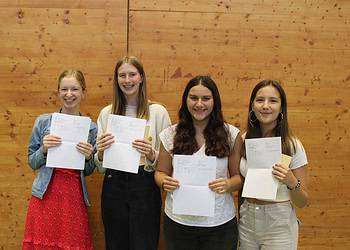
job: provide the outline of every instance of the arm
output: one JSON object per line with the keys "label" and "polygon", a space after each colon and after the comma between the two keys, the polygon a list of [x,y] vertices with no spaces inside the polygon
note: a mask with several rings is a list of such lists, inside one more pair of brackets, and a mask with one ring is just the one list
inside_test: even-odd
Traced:
{"label": "arm", "polygon": [[[285,184],[289,187],[290,191],[291,202],[296,206],[300,208],[304,207],[308,204],[309,200],[308,196],[306,179],[307,173],[307,165],[294,169],[290,169],[289,166],[285,166],[281,164],[276,164],[273,168],[273,175],[280,181]],[[297,187],[298,179],[300,182],[300,187]]]}
{"label": "arm", "polygon": [[163,190],[168,192],[172,192],[174,190],[179,187],[179,182],[175,179],[171,177],[173,170],[172,163],[172,159],[171,155],[167,152],[162,144],[161,143],[159,155],[159,160],[157,164],[157,169],[155,172],[155,180],[157,185]]}
{"label": "arm", "polygon": [[89,135],[90,143],[87,143],[88,152],[87,153],[85,156],[86,157],[85,162],[84,171],[84,175],[87,176],[92,174],[95,168],[94,159],[94,157],[93,157],[96,152],[96,145],[97,129],[94,125],[93,127],[90,131]]}
{"label": "arm", "polygon": [[37,118],[34,124],[32,132],[30,138],[30,140],[28,148],[28,161],[29,165],[33,170],[37,170],[38,169],[46,163],[46,154],[44,154],[42,142],[42,135],[41,135],[39,118]]}
{"label": "arm", "polygon": [[46,157],[48,149],[60,145],[61,141],[61,138],[53,135],[48,134],[43,137],[43,131],[44,127],[43,120],[39,118],[35,121],[34,127],[30,138],[30,142],[28,148],[28,160],[30,167],[34,170],[36,170],[46,164]]}
{"label": "arm", "polygon": [[243,183],[243,179],[239,173],[239,165],[241,156],[240,155],[241,149],[243,142],[242,137],[240,132],[236,137],[234,146],[228,159],[228,165],[230,176],[228,179],[220,178],[209,183],[209,189],[210,187],[213,191],[221,194],[227,192],[233,192],[240,189],[241,188]]}
{"label": "arm", "polygon": [[105,168],[103,168],[103,154],[104,150],[108,148],[114,142],[114,138],[110,133],[106,133],[106,125],[107,119],[109,112],[104,109],[103,109],[100,114],[97,121],[97,127],[98,131],[97,131],[96,152],[93,157],[94,159],[94,163],[98,170],[98,172],[103,173],[105,172]]}
{"label": "arm", "polygon": [[159,135],[162,131],[170,126],[171,126],[171,120],[169,115],[166,109],[162,106],[160,106],[160,110],[158,111],[160,115],[160,119],[157,119],[155,128],[156,134],[152,136],[154,141],[153,145],[152,154],[154,154],[149,156],[151,157],[146,157],[146,163],[150,168],[154,169],[158,160],[159,155],[160,143]]}

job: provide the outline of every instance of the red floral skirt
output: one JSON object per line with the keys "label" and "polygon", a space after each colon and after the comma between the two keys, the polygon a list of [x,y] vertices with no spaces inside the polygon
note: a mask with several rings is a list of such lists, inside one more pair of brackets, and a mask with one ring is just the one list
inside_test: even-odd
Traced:
{"label": "red floral skirt", "polygon": [[80,173],[79,171],[64,169],[54,169],[51,180],[42,200],[32,196],[28,207],[23,245],[23,250],[56,250],[61,249],[82,250],[93,249],[92,237],[89,229],[87,209],[85,205],[81,184]]}

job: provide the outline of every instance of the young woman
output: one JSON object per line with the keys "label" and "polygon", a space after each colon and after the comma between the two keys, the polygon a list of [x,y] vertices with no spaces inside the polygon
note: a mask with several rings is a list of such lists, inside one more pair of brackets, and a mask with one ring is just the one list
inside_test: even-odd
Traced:
{"label": "young woman", "polygon": [[[76,149],[86,157],[85,168],[83,171],[46,167],[46,156],[49,148],[59,146],[62,139],[50,133],[51,118],[52,114],[43,114],[36,119],[30,139],[28,152],[29,164],[33,170],[37,170],[37,174],[32,187],[32,195],[28,208],[23,245],[23,249],[89,249],[93,249],[93,245],[88,223],[87,206],[91,205],[89,203],[86,185],[84,177],[91,174],[94,169],[93,157],[95,141],[96,141],[97,128],[95,124],[91,123],[88,140],[88,142],[81,142],[77,144]],[[79,111],[81,102],[84,98],[86,90],[85,80],[83,74],[78,70],[67,70],[62,72],[58,79],[58,97],[62,105],[59,112],[71,115],[81,115]]]}
{"label": "young woman", "polygon": [[[103,223],[104,223],[106,249],[133,250],[143,249],[148,250],[152,250],[157,249],[159,234],[161,200],[160,191],[154,181],[154,171],[158,156],[159,143],[159,134],[162,130],[170,125],[170,119],[168,113],[165,108],[161,105],[150,102],[147,97],[146,84],[146,76],[142,65],[138,59],[134,57],[125,57],[117,62],[114,74],[114,92],[112,104],[102,109],[98,119],[98,127],[97,152],[95,155],[95,163],[100,171],[105,173],[101,201]],[[129,173],[111,169],[102,168],[103,152],[114,143],[114,138],[110,133],[106,133],[107,122],[109,114],[114,114],[147,119],[146,130],[148,134],[145,139],[141,138],[133,142],[133,146],[146,158],[140,164],[138,174]]]}
{"label": "young woman", "polygon": [[[287,102],[285,93],[279,82],[272,80],[264,80],[257,84],[253,90],[250,98],[247,130],[242,139],[254,138],[273,137],[277,136],[281,137],[282,147],[282,153],[292,157],[290,165],[277,164],[273,166],[272,174],[280,183],[277,193],[276,199],[271,201],[246,198],[240,209],[239,233],[240,249],[297,249],[298,233],[298,223],[293,206],[304,207],[308,202],[308,196],[306,187],[307,159],[304,149],[300,141],[296,137],[292,135],[288,125],[287,114]],[[240,172],[242,176],[246,176],[247,170],[245,148],[243,144],[240,165]]]}
{"label": "young woman", "polygon": [[[239,163],[233,161],[235,155],[239,154],[240,150],[236,147],[239,130],[235,127],[224,122],[221,106],[220,96],[215,82],[209,76],[197,76],[189,81],[183,93],[181,107],[179,111],[179,122],[163,131],[160,136],[162,142],[158,166],[155,177],[158,186],[167,192],[165,208],[164,226],[165,244],[167,250],[183,250],[187,249],[196,250],[211,250],[236,249],[238,235],[233,198],[231,192],[241,188],[241,180],[236,169]],[[172,159],[174,154],[205,156],[217,156],[216,179],[207,184],[215,193],[215,210],[214,217],[179,215],[172,212],[173,201],[171,193],[182,184],[172,177],[173,170]]]}

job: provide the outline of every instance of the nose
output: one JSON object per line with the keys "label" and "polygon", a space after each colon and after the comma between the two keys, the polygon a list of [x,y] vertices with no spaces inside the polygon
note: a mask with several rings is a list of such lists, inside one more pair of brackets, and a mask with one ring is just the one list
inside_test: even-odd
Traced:
{"label": "nose", "polygon": [[72,91],[69,89],[68,89],[66,94],[67,96],[71,96],[72,95]]}
{"label": "nose", "polygon": [[268,108],[269,107],[269,103],[267,99],[266,101],[263,102],[263,106],[261,107],[265,108]]}
{"label": "nose", "polygon": [[201,98],[199,98],[196,103],[196,106],[202,106],[203,104],[203,102]]}

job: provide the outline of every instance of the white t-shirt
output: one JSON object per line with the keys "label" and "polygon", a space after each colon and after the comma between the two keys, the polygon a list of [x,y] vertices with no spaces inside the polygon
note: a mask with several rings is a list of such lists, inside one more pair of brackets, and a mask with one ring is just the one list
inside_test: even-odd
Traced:
{"label": "white t-shirt", "polygon": [[[173,207],[173,202],[172,193],[168,192],[166,197],[165,204],[165,214],[174,221],[180,224],[190,226],[211,227],[221,225],[229,221],[235,217],[235,209],[234,204],[233,197],[230,193],[220,194],[215,193],[215,208],[214,217],[200,216],[180,215],[172,213]],[[167,152],[171,153],[173,146],[174,137],[176,133],[176,124],[162,131],[159,136],[162,143],[164,147]],[[228,168],[228,156],[223,158],[217,158],[216,174],[216,178],[223,178],[227,179],[229,175]],[[231,138],[232,144],[234,144],[237,134],[238,136],[239,131],[237,128],[229,124],[225,124],[228,126]],[[193,155],[201,156],[205,156],[205,144]]]}
{"label": "white t-shirt", "polygon": [[[294,139],[295,147],[295,152],[293,153],[290,165],[289,164],[290,169],[296,169],[305,165],[307,165],[307,157],[304,149],[302,144],[298,139]],[[288,201],[290,200],[290,194],[288,189],[286,185],[280,182],[279,183],[276,198],[275,200],[269,200],[261,199],[259,200],[268,201],[273,201],[277,202]],[[247,173],[248,168],[247,167],[247,162],[246,160],[243,156],[240,161],[240,171],[241,175],[245,177]]]}

